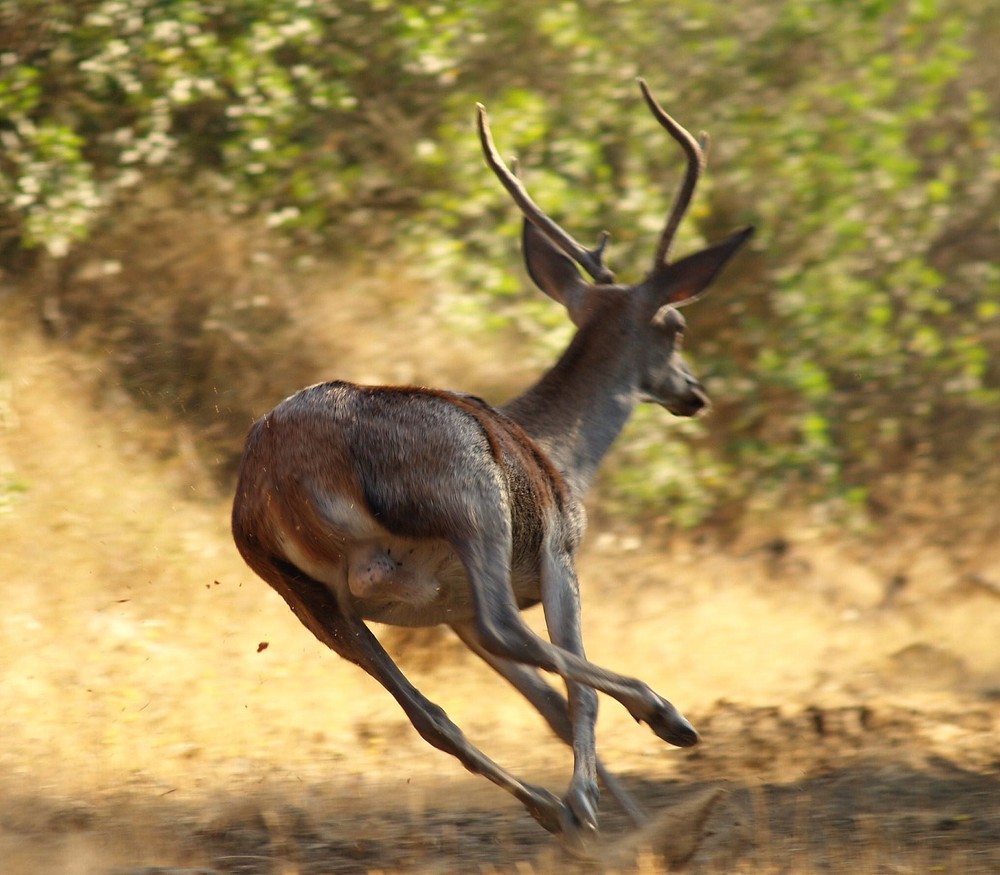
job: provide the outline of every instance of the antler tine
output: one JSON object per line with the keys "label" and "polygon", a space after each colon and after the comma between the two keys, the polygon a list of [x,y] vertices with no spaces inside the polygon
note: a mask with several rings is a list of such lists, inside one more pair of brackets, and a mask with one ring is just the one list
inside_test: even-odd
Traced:
{"label": "antler tine", "polygon": [[482,104],[477,104],[478,116],[478,129],[486,162],[528,220],[562,252],[581,266],[599,284],[609,284],[614,282],[615,276],[603,263],[603,253],[609,237],[608,232],[603,232],[596,247],[588,250],[575,241],[572,237],[542,211],[529,195],[517,176],[508,169],[499,154],[493,141],[485,108]]}
{"label": "antler tine", "polygon": [[665,263],[677,229],[689,205],[699,178],[706,164],[706,150],[709,137],[704,133],[697,139],[663,110],[653,97],[645,80],[639,77],[638,83],[647,104],[654,117],[682,147],[688,160],[686,173],[681,187],[676,196],[660,239],[655,256],[654,269]]}

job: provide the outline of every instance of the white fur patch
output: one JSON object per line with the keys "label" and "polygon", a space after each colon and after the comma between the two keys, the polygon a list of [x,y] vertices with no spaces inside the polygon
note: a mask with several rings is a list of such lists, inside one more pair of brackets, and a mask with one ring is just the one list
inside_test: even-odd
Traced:
{"label": "white fur patch", "polygon": [[339,534],[349,540],[362,540],[387,535],[386,531],[362,504],[349,497],[325,492],[320,489],[313,489],[313,497],[319,515]]}
{"label": "white fur patch", "polygon": [[299,546],[294,537],[290,537],[282,530],[278,536],[282,551],[285,557],[290,563],[313,579],[327,584],[334,593],[341,586],[345,576],[344,571],[345,563],[343,557],[337,556],[328,561],[317,560],[307,555]]}

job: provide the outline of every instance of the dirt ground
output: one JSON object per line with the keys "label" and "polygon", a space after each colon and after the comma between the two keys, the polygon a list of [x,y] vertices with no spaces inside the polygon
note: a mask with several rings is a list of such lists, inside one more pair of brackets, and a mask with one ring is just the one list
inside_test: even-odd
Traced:
{"label": "dirt ground", "polygon": [[[924,497],[915,483],[909,523],[861,535],[839,534],[808,519],[774,520],[724,545],[690,538],[655,545],[634,532],[593,529],[581,565],[588,653],[595,662],[641,677],[680,707],[702,733],[702,744],[687,752],[666,747],[610,700],[602,702],[598,741],[605,760],[651,813],[651,825],[636,833],[608,798],[603,811],[604,839],[592,862],[572,858],[509,797],[420,740],[384,690],[316,643],[270,590],[243,566],[227,538],[227,504],[203,486],[193,457],[151,457],[149,435],[166,426],[120,406],[92,407],[95,367],[7,325],[0,342],[0,584],[4,605],[0,620],[0,872],[78,875],[193,872],[298,875],[327,873],[768,872],[1000,872],[1000,540],[990,519],[977,526],[938,496]],[[413,639],[386,638],[408,674],[489,754],[519,775],[559,791],[568,779],[570,756],[515,693],[449,638]]]}

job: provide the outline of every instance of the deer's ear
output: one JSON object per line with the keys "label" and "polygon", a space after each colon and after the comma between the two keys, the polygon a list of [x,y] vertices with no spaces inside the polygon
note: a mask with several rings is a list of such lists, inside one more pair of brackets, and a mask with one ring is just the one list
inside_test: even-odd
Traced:
{"label": "deer's ear", "polygon": [[708,289],[728,261],[752,235],[754,230],[752,226],[735,233],[723,241],[670,264],[663,265],[655,270],[647,281],[664,296],[665,302],[676,307],[683,306],[701,297]]}
{"label": "deer's ear", "polygon": [[585,298],[592,287],[580,274],[572,260],[559,251],[529,220],[525,219],[523,224],[522,243],[526,267],[533,282],[545,293],[565,306],[574,322],[578,324],[578,317],[582,315]]}

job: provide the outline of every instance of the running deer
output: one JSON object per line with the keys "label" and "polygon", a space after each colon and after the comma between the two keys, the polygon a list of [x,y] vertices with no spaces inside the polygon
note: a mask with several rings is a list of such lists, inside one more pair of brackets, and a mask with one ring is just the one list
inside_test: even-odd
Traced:
{"label": "running deer", "polygon": [[[584,657],[575,558],[584,530],[583,497],[607,451],[639,401],[654,401],[677,416],[694,416],[708,407],[708,397],[680,355],[685,322],[677,308],[699,298],[753,231],[749,227],[695,254],[668,262],[671,243],[704,166],[704,146],[660,108],[643,80],[638,82],[649,110],[687,155],[687,170],[659,240],[651,271],[637,286],[620,285],[603,262],[606,233],[594,249],[585,249],[539,208],[496,152],[484,107],[478,106],[478,131],[487,163],[524,214],[523,247],[528,273],[541,290],[565,307],[577,331],[565,352],[537,384],[499,409],[469,394],[417,387],[363,386],[339,381],[310,386],[285,400],[251,426],[241,464],[232,517],[233,538],[246,563],[281,595],[301,622],[325,645],[371,674],[396,699],[422,738],[514,795],[543,827],[577,847],[597,835],[598,779],[638,823],[644,815],[595,754],[596,691],[610,695],[665,742],[682,747],[697,744],[698,734],[674,706],[640,681],[596,666]],[[564,798],[520,780],[474,747],[447,715],[406,680],[364,621],[415,627],[448,624],[465,644],[522,693],[574,753],[574,770]],[[519,612],[540,602],[551,641],[534,633]],[[566,698],[545,680],[541,671],[563,678]],[[585,281],[573,263],[593,278]]]}

